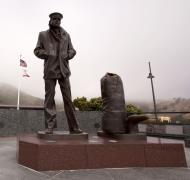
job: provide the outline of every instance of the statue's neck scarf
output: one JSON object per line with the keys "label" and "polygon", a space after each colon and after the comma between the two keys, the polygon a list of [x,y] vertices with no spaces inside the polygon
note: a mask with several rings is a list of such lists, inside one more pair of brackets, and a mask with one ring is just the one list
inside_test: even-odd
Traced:
{"label": "statue's neck scarf", "polygon": [[60,42],[63,38],[64,32],[62,28],[61,27],[59,28],[54,28],[50,26],[50,31],[53,36],[56,40]]}

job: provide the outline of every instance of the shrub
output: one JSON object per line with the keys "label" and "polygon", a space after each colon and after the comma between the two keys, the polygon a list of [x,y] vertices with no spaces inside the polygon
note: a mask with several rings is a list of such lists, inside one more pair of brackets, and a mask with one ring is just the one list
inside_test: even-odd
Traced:
{"label": "shrub", "polygon": [[102,109],[102,101],[101,97],[93,98],[92,98],[88,101],[86,97],[80,97],[82,98],[77,97],[73,102],[75,107],[76,107],[81,111],[101,111]]}

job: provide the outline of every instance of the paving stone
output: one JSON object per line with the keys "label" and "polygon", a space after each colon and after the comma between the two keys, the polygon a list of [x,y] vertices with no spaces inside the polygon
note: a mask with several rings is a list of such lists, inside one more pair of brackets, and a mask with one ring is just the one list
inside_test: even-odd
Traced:
{"label": "paving stone", "polygon": [[187,168],[130,168],[126,169],[112,169],[106,170],[110,173],[114,180],[153,180],[189,180],[190,174],[190,170]]}
{"label": "paving stone", "polygon": [[100,169],[100,170],[95,169],[93,170],[85,170],[69,171],[65,171],[58,175],[53,178],[52,180],[62,180],[60,179],[69,180],[110,180],[111,178],[110,179],[110,174],[106,173],[104,169]]}

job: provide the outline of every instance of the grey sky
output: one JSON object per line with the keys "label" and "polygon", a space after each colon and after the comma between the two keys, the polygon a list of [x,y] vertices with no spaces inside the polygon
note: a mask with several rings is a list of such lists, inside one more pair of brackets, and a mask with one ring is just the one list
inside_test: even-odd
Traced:
{"label": "grey sky", "polygon": [[[43,61],[33,55],[33,50],[36,44],[39,31],[48,29],[49,13],[56,11],[63,13],[62,27],[66,29],[70,34],[74,46],[77,51],[77,56],[70,62],[70,66],[72,74],[70,78],[71,82],[73,98],[79,96],[96,97],[101,95],[100,88],[100,79],[104,76],[106,72],[111,72],[120,75],[123,81],[126,99],[143,100],[152,100],[150,80],[146,78],[148,75],[148,61],[151,61],[153,73],[156,77],[154,80],[157,99],[166,99],[176,97],[181,97],[190,98],[190,85],[189,81],[190,73],[190,0],[31,0],[0,0],[0,20],[1,24],[0,45],[0,82],[5,82],[17,86],[18,82],[18,74],[19,56],[21,52],[28,64],[28,72],[31,77],[22,79],[21,89],[35,96],[44,97],[43,66]],[[58,86],[57,90],[56,99],[61,97]]]}

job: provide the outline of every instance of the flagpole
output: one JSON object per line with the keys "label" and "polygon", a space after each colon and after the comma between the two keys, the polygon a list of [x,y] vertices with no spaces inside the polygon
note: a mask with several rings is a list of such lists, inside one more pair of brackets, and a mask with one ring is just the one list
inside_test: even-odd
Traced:
{"label": "flagpole", "polygon": [[17,110],[21,109],[20,108],[20,95],[21,81],[21,72],[20,63],[21,55],[20,53],[19,66],[19,71],[18,84],[18,89],[17,102]]}

